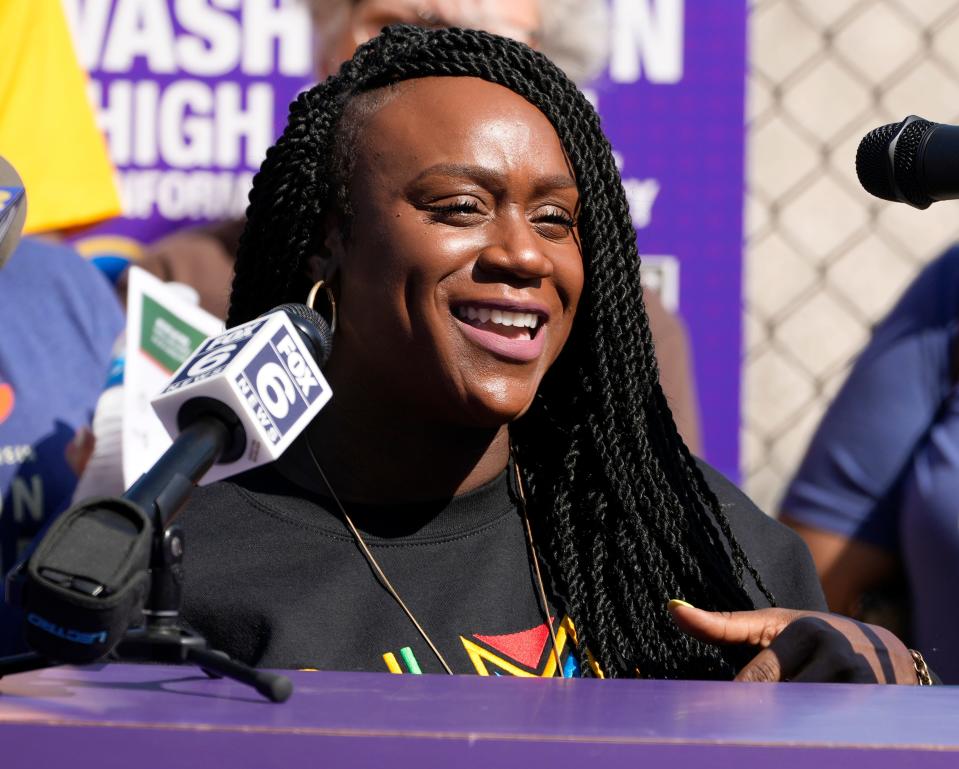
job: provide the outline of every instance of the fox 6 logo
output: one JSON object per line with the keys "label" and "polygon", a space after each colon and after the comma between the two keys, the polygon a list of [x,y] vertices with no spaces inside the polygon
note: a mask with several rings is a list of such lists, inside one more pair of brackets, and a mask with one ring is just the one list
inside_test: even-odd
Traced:
{"label": "fox 6 logo", "polygon": [[227,363],[231,358],[237,348],[237,344],[230,344],[217,348],[203,355],[194,362],[186,372],[186,377],[191,378],[200,377],[218,369]]}
{"label": "fox 6 logo", "polygon": [[[311,403],[322,394],[323,389],[301,351],[286,329],[280,329],[273,336],[269,343],[262,348],[236,378],[236,383],[255,419],[271,442],[276,443],[306,411]],[[208,365],[215,366],[215,361]]]}

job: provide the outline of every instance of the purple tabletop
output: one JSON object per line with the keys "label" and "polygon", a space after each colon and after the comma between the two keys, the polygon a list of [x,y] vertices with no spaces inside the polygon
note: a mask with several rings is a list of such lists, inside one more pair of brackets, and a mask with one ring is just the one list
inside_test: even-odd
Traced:
{"label": "purple tabletop", "polygon": [[0,679],[0,766],[19,767],[203,767],[267,768],[307,766],[462,767],[583,766],[583,761],[599,761],[603,767],[665,766],[714,768],[775,765],[778,769],[816,766],[924,767],[959,766],[959,687],[915,687],[643,681],[616,681],[420,676],[367,673],[291,673],[296,688],[289,702],[273,705],[243,686],[227,680],[211,680],[189,667],[118,665],[89,668],[57,668]]}

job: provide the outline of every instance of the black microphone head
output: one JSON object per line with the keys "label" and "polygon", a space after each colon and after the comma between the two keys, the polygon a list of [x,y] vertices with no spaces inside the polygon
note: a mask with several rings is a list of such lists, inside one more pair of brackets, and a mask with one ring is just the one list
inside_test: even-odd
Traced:
{"label": "black microphone head", "polygon": [[280,311],[286,314],[301,333],[304,340],[310,348],[316,362],[322,368],[327,361],[332,349],[332,334],[329,324],[318,312],[304,304],[294,303],[288,303],[273,308],[270,313]]}
{"label": "black microphone head", "polygon": [[118,644],[127,628],[140,620],[150,585],[148,571],[154,526],[143,509],[128,499],[100,497],[80,503],[60,515],[50,527],[27,562],[25,578],[20,595],[25,616],[25,640],[32,649],[52,661],[73,664],[86,664],[102,658]]}
{"label": "black microphone head", "polygon": [[[925,137],[937,124],[915,116],[910,116],[899,123],[881,126],[868,133],[861,141],[856,154],[856,171],[861,184],[870,193],[885,200],[906,202],[916,208],[925,209],[934,201],[926,192],[920,175],[922,170],[918,161],[920,147]],[[890,159],[890,147],[894,153]]]}
{"label": "black microphone head", "polygon": [[861,141],[857,150],[855,163],[857,175],[862,186],[872,195],[895,202],[897,200],[893,178],[890,170],[888,154],[889,143],[900,127],[901,123],[883,125],[874,129],[865,135]]}
{"label": "black microphone head", "polygon": [[920,145],[929,131],[935,128],[937,124],[917,117],[900,131],[894,154],[894,173],[895,181],[906,201],[915,207],[925,209],[934,201],[926,192],[920,176],[922,170],[918,161]]}

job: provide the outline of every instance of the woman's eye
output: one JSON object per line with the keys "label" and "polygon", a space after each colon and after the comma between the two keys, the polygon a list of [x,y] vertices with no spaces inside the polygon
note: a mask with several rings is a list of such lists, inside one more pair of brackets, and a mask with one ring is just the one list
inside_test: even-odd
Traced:
{"label": "woman's eye", "polygon": [[548,237],[559,237],[567,235],[572,231],[575,225],[575,220],[563,210],[558,208],[549,207],[540,211],[533,219],[534,224]]}
{"label": "woman's eye", "polygon": [[457,200],[447,203],[439,203],[428,206],[428,210],[433,218],[442,221],[472,221],[480,212],[480,207],[478,201],[469,199]]}

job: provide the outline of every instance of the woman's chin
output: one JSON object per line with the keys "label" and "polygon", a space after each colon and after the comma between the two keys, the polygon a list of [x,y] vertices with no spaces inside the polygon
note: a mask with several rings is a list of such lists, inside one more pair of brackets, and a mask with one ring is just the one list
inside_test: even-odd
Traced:
{"label": "woman's chin", "polygon": [[471,393],[467,403],[470,423],[481,428],[496,428],[509,424],[525,414],[531,405],[535,396],[535,391],[521,393],[511,392],[509,394],[484,392],[480,393]]}

